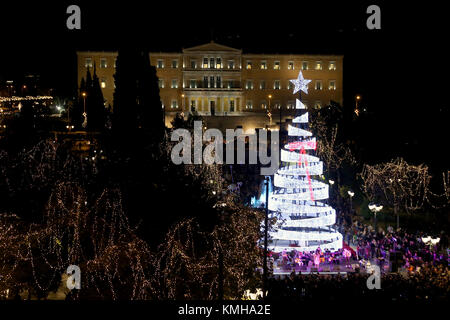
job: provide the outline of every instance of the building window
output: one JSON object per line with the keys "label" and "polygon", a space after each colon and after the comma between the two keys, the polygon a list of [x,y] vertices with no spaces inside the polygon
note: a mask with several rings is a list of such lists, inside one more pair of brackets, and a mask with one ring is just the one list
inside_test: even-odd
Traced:
{"label": "building window", "polygon": [[196,80],[190,80],[190,84],[189,87],[192,88],[197,88],[197,85]]}
{"label": "building window", "polygon": [[253,105],[251,100],[247,100],[246,107],[246,109],[253,109]]}
{"label": "building window", "polygon": [[174,109],[178,108],[178,104],[177,100],[172,100],[171,108]]}
{"label": "building window", "polygon": [[267,62],[265,61],[261,61],[261,67],[260,68],[264,70],[268,69],[267,68]]}
{"label": "building window", "polygon": [[228,69],[234,69],[235,63],[234,65],[234,60],[229,60],[228,63]]}
{"label": "building window", "polygon": [[178,60],[172,60],[172,68],[176,69],[177,67],[178,69]]}
{"label": "building window", "polygon": [[210,88],[214,88],[215,82],[214,84],[214,80],[215,80],[213,76],[210,77],[209,86]]}
{"label": "building window", "polygon": [[251,80],[247,80],[246,85],[246,89],[248,90],[252,90],[253,88],[253,81]]}
{"label": "building window", "polygon": [[322,70],[322,62],[320,61],[316,61],[315,66],[315,70]]}
{"label": "building window", "polygon": [[261,80],[260,83],[260,90],[265,90],[266,88],[266,84],[265,80]]}
{"label": "building window", "polygon": [[101,78],[100,85],[101,83],[101,88],[106,88],[106,79],[105,78]]}
{"label": "building window", "polygon": [[251,61],[247,61],[246,69],[249,70],[253,69],[252,68],[252,62]]}
{"label": "building window", "polygon": [[191,112],[195,112],[196,110],[196,102],[195,100],[191,100],[190,107]]}
{"label": "building window", "polygon": [[217,58],[216,61],[216,67],[217,69],[221,69],[222,67],[222,65],[221,58]]}
{"label": "building window", "polygon": [[281,89],[280,80],[274,80],[274,84],[273,88],[276,90],[280,90]]}
{"label": "building window", "polygon": [[264,99],[262,102],[261,100],[261,108],[263,109],[267,109],[267,103]]}
{"label": "building window", "polygon": [[227,88],[229,89],[233,88],[233,80],[229,80],[228,83]]}
{"label": "building window", "polygon": [[203,81],[203,88],[208,88],[209,87],[208,84],[208,77],[206,76],[204,76]]}
{"label": "building window", "polygon": [[215,67],[215,60],[214,58],[210,58],[209,63],[209,67],[212,69],[216,68]]}
{"label": "building window", "polygon": [[274,64],[274,70],[280,70],[280,61],[275,61]]}
{"label": "building window", "polygon": [[277,109],[281,109],[281,105],[280,101],[276,101],[274,104],[274,108]]}
{"label": "building window", "polygon": [[308,70],[309,66],[308,68],[308,62],[307,61],[303,61],[302,64],[302,70]]}
{"label": "building window", "polygon": [[235,110],[235,102],[234,100],[230,100],[229,103],[229,110],[230,112],[234,112]]}
{"label": "building window", "polygon": [[293,90],[294,88],[294,84],[290,81],[288,81],[287,86],[288,91],[289,90]]}
{"label": "building window", "polygon": [[158,80],[159,88],[164,88],[164,80],[163,79],[160,79]]}
{"label": "building window", "polygon": [[328,69],[331,70],[336,70],[336,63],[335,61],[331,61],[330,60]]}
{"label": "building window", "polygon": [[88,68],[92,68],[93,64],[92,63],[92,58],[86,58],[85,61],[85,67]]}
{"label": "building window", "polygon": [[336,90],[336,81],[334,80],[329,80],[329,84],[328,89],[331,90]]}
{"label": "building window", "polygon": [[173,79],[171,83],[171,88],[173,89],[177,89],[178,87],[178,81],[177,79]]}
{"label": "building window", "polygon": [[191,62],[191,67],[192,69],[196,69],[197,67],[197,62],[198,61],[194,60],[189,61]]}
{"label": "building window", "polygon": [[203,68],[206,69],[208,68],[208,58],[204,58],[203,61]]}
{"label": "building window", "polygon": [[295,102],[291,100],[292,101],[288,101],[287,105],[287,109],[294,109],[295,107]]}
{"label": "building window", "polygon": [[100,61],[100,68],[107,68],[107,59],[105,58],[101,58]]}
{"label": "building window", "polygon": [[164,68],[164,61],[162,60],[157,60],[157,68],[160,68],[158,69]]}
{"label": "building window", "polygon": [[222,86],[221,78],[222,77],[218,76],[216,78],[216,88],[221,88]]}
{"label": "building window", "polygon": [[288,64],[288,70],[294,70],[294,62],[293,61],[289,61]]}
{"label": "building window", "polygon": [[315,85],[315,90],[321,90],[323,89],[322,82],[321,80],[316,80]]}

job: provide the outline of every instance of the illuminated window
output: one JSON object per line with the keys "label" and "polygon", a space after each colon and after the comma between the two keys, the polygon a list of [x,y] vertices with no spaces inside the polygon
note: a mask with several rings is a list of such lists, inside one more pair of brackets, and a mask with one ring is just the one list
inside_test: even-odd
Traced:
{"label": "illuminated window", "polygon": [[303,61],[302,64],[302,70],[308,70],[309,66],[308,68],[308,62],[307,61]]}
{"label": "illuminated window", "polygon": [[197,88],[197,85],[196,80],[190,80],[190,84],[189,87],[192,88]]}
{"label": "illuminated window", "polygon": [[159,88],[164,88],[164,80],[163,79],[160,79],[158,80]]}
{"label": "illuminated window", "polygon": [[265,90],[266,88],[266,84],[265,80],[261,80],[260,83],[260,90]]}
{"label": "illuminated window", "polygon": [[178,69],[178,60],[172,60],[172,68],[176,69],[177,67]]}
{"label": "illuminated window", "polygon": [[323,89],[322,82],[321,80],[316,80],[315,85],[315,90],[321,90]]}
{"label": "illuminated window", "polygon": [[222,67],[222,65],[221,58],[217,58],[216,61],[216,67],[217,69],[221,69]]}
{"label": "illuminated window", "polygon": [[253,81],[251,80],[247,80],[246,85],[246,89],[248,90],[252,90],[253,88]]}
{"label": "illuminated window", "polygon": [[246,109],[253,109],[253,104],[251,100],[247,100],[246,107]]}
{"label": "illuminated window", "polygon": [[203,61],[203,68],[206,68],[204,69],[208,68],[208,58],[204,58]]}
{"label": "illuminated window", "polygon": [[157,60],[157,68],[164,68],[164,61],[162,60]]}
{"label": "illuminated window", "polygon": [[246,69],[251,70],[252,68],[252,62],[251,61],[247,61]]}
{"label": "illuminated window", "polygon": [[315,70],[322,70],[322,62],[318,61],[316,61],[315,66]]}
{"label": "illuminated window", "polygon": [[288,70],[294,70],[294,62],[293,61],[289,61],[288,64]]}
{"label": "illuminated window", "polygon": [[86,58],[85,61],[85,67],[88,68],[92,68],[93,64],[92,62],[92,58]]}
{"label": "illuminated window", "polygon": [[322,105],[321,101],[315,101],[314,106],[315,109],[318,109],[322,107]]}
{"label": "illuminated window", "polygon": [[235,110],[235,102],[234,100],[230,100],[229,103],[229,110],[230,112],[234,112]]}
{"label": "illuminated window", "polygon": [[177,100],[172,100],[171,108],[174,109],[178,108],[178,104]]}
{"label": "illuminated window", "polygon": [[177,79],[173,79],[171,83],[171,88],[174,89],[178,88],[178,81]]}
{"label": "illuminated window", "polygon": [[289,90],[293,90],[294,88],[294,84],[290,81],[288,81],[287,86],[288,91]]}
{"label": "illuminated window", "polygon": [[100,61],[100,68],[107,68],[107,59],[105,58],[101,58]]}
{"label": "illuminated window", "polygon": [[336,70],[336,62],[334,61],[330,61],[329,64],[329,68],[327,69],[332,70]]}
{"label": "illuminated window", "polygon": [[264,99],[262,102],[261,100],[261,108],[263,109],[267,109],[267,103]]}
{"label": "illuminated window", "polygon": [[235,63],[234,65],[234,60],[229,60],[228,63],[228,69],[234,69]]}
{"label": "illuminated window", "polygon": [[189,61],[191,62],[191,67],[192,69],[196,69],[197,67],[197,62],[198,61],[194,60]]}
{"label": "illuminated window", "polygon": [[336,81],[334,80],[329,80],[329,84],[328,89],[331,90],[336,90]]}
{"label": "illuminated window", "polygon": [[287,105],[287,109],[294,109],[295,107],[295,102],[291,100],[292,101],[288,101]]}
{"label": "illuminated window", "polygon": [[267,62],[265,61],[261,61],[261,67],[260,68],[264,70],[268,69],[267,68]]}
{"label": "illuminated window", "polygon": [[100,84],[101,82],[101,88],[106,88],[106,79],[104,78],[102,78]]}
{"label": "illuminated window", "polygon": [[274,69],[276,70],[280,70],[280,61],[275,61],[274,64]]}
{"label": "illuminated window", "polygon": [[281,89],[280,80],[274,80],[274,84],[273,88],[276,90],[280,90]]}

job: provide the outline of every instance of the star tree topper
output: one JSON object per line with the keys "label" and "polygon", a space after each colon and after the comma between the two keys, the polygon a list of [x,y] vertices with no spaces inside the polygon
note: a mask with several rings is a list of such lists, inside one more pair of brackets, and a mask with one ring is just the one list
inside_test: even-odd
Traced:
{"label": "star tree topper", "polygon": [[300,90],[307,94],[308,92],[308,84],[313,80],[304,79],[303,76],[302,72],[300,71],[297,79],[290,80],[290,82],[294,84],[295,87],[293,93],[294,94],[300,91]]}

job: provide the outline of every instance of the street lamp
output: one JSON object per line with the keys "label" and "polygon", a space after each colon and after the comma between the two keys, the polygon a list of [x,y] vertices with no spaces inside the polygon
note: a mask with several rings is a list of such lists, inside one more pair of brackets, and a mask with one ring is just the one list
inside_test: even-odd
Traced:
{"label": "street lamp", "polygon": [[360,112],[358,108],[358,103],[361,99],[361,96],[360,95],[356,95],[355,100],[355,109],[354,111],[357,116],[359,116],[359,112]]}
{"label": "street lamp", "polygon": [[266,194],[265,214],[264,227],[264,249],[263,270],[263,298],[267,297],[266,296],[267,286],[267,274],[268,270],[267,266],[268,246],[268,215],[269,211],[268,207],[269,195],[269,187],[270,177],[266,176],[264,180],[265,180]]}
{"label": "street lamp", "polygon": [[185,94],[183,93],[181,94],[182,100],[182,110],[185,111],[185,100],[184,97],[185,99]]}
{"label": "street lamp", "polygon": [[349,190],[348,193],[348,194],[350,197],[351,211],[352,212],[353,211],[352,204],[352,199],[355,193]]}
{"label": "street lamp", "polygon": [[374,214],[374,225],[375,233],[377,230],[377,212],[381,211],[383,207],[382,205],[379,206],[375,204],[369,204],[368,206],[369,210],[373,212]]}
{"label": "street lamp", "polygon": [[267,114],[270,120],[270,125],[272,125],[272,121],[271,106],[271,102],[272,96],[270,93],[268,96],[269,99],[268,114]]}
{"label": "street lamp", "polygon": [[432,248],[432,246],[438,245],[436,244],[440,242],[440,238],[439,237],[434,239],[429,236],[425,237],[420,238],[422,239],[422,240],[425,244],[430,246],[430,252]]}
{"label": "street lamp", "polygon": [[83,111],[84,111],[82,115],[84,116],[84,120],[82,124],[82,127],[85,128],[87,127],[87,121],[86,104],[86,98],[87,94],[86,92],[82,92],[83,102]]}
{"label": "street lamp", "polygon": [[330,185],[334,185],[335,181],[330,179],[329,182]]}

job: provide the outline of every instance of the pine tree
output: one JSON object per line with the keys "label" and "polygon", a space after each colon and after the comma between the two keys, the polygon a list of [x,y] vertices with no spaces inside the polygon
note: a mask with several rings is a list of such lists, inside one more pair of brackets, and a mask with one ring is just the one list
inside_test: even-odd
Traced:
{"label": "pine tree", "polygon": [[116,64],[116,72],[114,76],[116,88],[114,94],[114,101],[113,105],[114,111],[114,128],[124,134],[134,132],[138,129],[143,129],[152,132],[153,135],[157,135],[155,139],[162,137],[163,129],[163,111],[161,107],[156,69],[150,65],[149,54],[147,50],[127,49],[121,49],[119,52]]}

